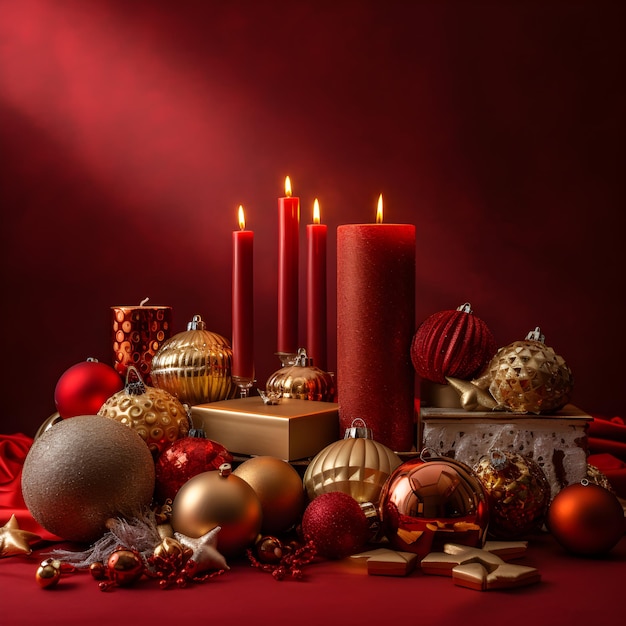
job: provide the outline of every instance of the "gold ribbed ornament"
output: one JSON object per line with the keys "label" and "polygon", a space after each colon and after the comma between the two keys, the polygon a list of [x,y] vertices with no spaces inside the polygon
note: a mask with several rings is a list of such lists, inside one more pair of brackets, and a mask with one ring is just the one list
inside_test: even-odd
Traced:
{"label": "gold ribbed ornament", "polygon": [[219,334],[206,330],[206,324],[199,315],[194,315],[187,326],[187,330],[174,335],[163,344],[152,360],[151,375],[154,386],[164,389],[179,399],[183,403],[194,405],[224,400],[232,397],[237,388],[232,379],[232,349],[228,340]]}
{"label": "gold ribbed ornament", "polygon": [[370,502],[376,504],[380,497],[380,493],[385,482],[390,475],[401,463],[400,457],[388,447],[372,438],[372,430],[366,427],[362,420],[355,420],[346,431],[344,439],[333,442],[319,452],[312,460],[305,471],[303,481],[309,500],[328,492],[340,491],[351,496],[361,504]]}
{"label": "gold ribbed ornament", "polygon": [[292,398],[317,401],[326,401],[330,402],[334,400],[335,390],[334,380],[331,374],[313,365],[312,360],[308,357],[304,348],[300,348],[293,364],[285,366],[274,372],[268,379],[266,385],[266,392],[277,394],[284,398]]}

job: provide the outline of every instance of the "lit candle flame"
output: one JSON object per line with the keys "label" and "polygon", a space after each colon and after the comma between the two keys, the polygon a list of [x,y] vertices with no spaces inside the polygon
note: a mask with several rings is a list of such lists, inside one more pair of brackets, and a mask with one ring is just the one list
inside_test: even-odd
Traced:
{"label": "lit candle flame", "polygon": [[242,205],[240,205],[238,209],[238,219],[240,228],[242,231],[245,230],[245,219],[244,210]]}
{"label": "lit candle flame", "polygon": [[313,214],[313,223],[316,224],[321,224],[320,209],[318,200],[317,197],[314,201]]}
{"label": "lit candle flame", "polygon": [[378,224],[382,224],[383,222],[383,199],[382,192],[379,197],[378,202],[376,217],[376,223]]}
{"label": "lit candle flame", "polygon": [[291,197],[292,193],[291,183],[290,178],[289,176],[286,176],[285,181],[285,193],[286,197]]}

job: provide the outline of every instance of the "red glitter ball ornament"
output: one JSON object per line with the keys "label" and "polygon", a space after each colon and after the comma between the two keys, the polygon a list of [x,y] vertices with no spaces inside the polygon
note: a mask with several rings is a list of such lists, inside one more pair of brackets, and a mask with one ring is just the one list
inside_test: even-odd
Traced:
{"label": "red glitter ball ornament", "polygon": [[114,368],[93,358],[88,358],[87,360],[76,364],[67,369],[60,377],[57,382],[54,393],[54,400],[57,410],[61,417],[65,419],[81,415],[95,415],[107,399],[124,388],[123,380]]}
{"label": "red glitter ball ornament", "polygon": [[216,470],[224,463],[232,463],[233,459],[232,455],[223,445],[207,438],[203,430],[197,429],[191,429],[187,437],[176,440],[159,455],[155,465],[156,476],[155,489],[155,496],[158,502],[164,503],[168,498],[173,501],[180,488],[191,478],[206,471]]}
{"label": "red glitter ball ornament", "polygon": [[423,321],[417,329],[413,338],[411,348],[411,359],[416,372],[421,377],[435,383],[446,384],[446,377],[460,378],[466,380],[478,375],[496,353],[497,345],[494,337],[484,321],[474,314],[469,303],[465,303],[454,310],[447,310],[434,313]]}
{"label": "red glitter ball ornament", "polygon": [[342,492],[330,492],[317,497],[306,507],[302,520],[301,529],[305,540],[312,542],[318,555],[328,559],[341,559],[360,550],[366,543],[370,535],[369,524],[365,514],[358,502],[351,496]]}

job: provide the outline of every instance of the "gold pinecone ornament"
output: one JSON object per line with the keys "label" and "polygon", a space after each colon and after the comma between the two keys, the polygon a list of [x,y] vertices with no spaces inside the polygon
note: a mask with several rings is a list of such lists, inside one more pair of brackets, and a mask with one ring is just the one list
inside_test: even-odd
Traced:
{"label": "gold pinecone ornament", "polygon": [[489,364],[485,373],[475,384],[488,389],[499,406],[514,412],[539,414],[556,411],[568,403],[573,389],[573,374],[564,359],[544,343],[544,338],[539,327],[529,333],[524,340],[514,342],[504,347],[500,348]]}

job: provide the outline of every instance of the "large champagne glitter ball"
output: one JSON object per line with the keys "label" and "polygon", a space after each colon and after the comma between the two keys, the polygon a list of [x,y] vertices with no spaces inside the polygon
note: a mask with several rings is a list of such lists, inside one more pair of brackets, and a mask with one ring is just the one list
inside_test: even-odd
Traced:
{"label": "large champagne glitter ball", "polygon": [[137,370],[132,366],[128,368],[127,381],[124,389],[116,393],[106,400],[99,410],[98,414],[115,420],[136,431],[145,442],[155,457],[169,445],[187,434],[189,430],[189,421],[186,410],[178,399],[165,390],[145,385]]}
{"label": "large champagne glitter ball", "polygon": [[507,346],[500,348],[487,367],[484,377],[489,380],[489,391],[496,401],[507,409],[515,412],[540,414],[551,412],[563,407],[569,401],[573,388],[573,377],[570,369],[561,356],[557,355],[553,349],[545,345],[541,330],[537,328],[528,334],[525,340],[513,342]]}
{"label": "large champagne glitter ball", "polygon": [[301,478],[297,471],[287,462],[279,458],[268,456],[258,456],[246,460],[234,470],[233,474],[245,480],[254,490],[262,505],[263,517],[261,532],[265,534],[277,534],[287,531],[299,521],[304,508],[304,491]]}
{"label": "large champagne glitter ball", "polygon": [[226,557],[241,555],[254,541],[260,531],[262,520],[262,505],[254,490],[246,481],[232,473],[230,464],[226,463],[217,470],[204,472],[195,476],[185,483],[178,492],[172,504],[171,526],[175,531],[192,538],[201,537],[218,526],[222,527],[217,536],[217,550]]}
{"label": "large champagne glitter ball", "polygon": [[428,460],[418,458],[406,461],[391,474],[382,491],[379,507],[382,529],[393,547],[397,550],[416,553],[420,558],[433,551],[442,551],[445,543],[456,543],[472,547],[482,547],[485,540],[489,518],[487,498],[484,488],[471,469],[463,463],[441,457]]}
{"label": "large champagne glitter ball", "polygon": [[619,541],[626,531],[624,511],[617,497],[606,489],[598,485],[585,481],[567,486],[554,497],[549,509],[547,519],[547,527],[554,537],[567,551],[580,556],[598,556],[609,552]]}
{"label": "large champagne glitter ball", "polygon": [[40,435],[34,442],[25,460],[22,475],[22,490],[27,507],[37,522],[49,532],[66,540],[81,542],[93,542],[106,532],[105,522],[110,518],[134,516],[151,502],[155,480],[154,461],[147,446],[138,434],[120,423],[95,415],[73,417],[58,423]]}
{"label": "large champagne glitter ball", "polygon": [[543,471],[536,461],[528,457],[509,450],[493,450],[492,452],[481,457],[473,469],[487,492],[489,504],[489,535],[499,539],[512,540],[538,531],[544,523],[550,502],[551,492],[549,483]]}

